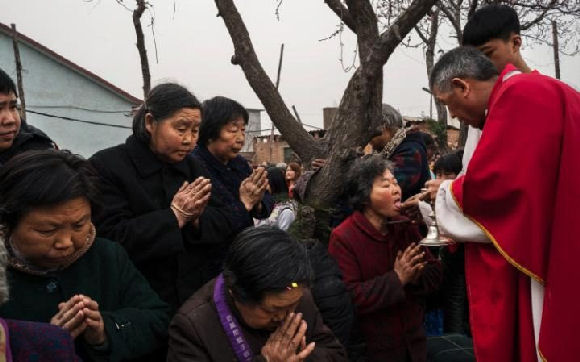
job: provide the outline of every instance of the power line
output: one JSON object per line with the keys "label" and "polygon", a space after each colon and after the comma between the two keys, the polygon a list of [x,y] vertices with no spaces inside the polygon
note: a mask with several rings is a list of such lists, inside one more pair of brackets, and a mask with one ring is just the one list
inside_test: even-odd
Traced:
{"label": "power line", "polygon": [[96,113],[103,113],[107,114],[111,113],[126,114],[130,114],[132,110],[101,110],[97,109],[87,108],[71,105],[28,105],[28,107],[36,108],[57,109],[70,109],[81,110]]}
{"label": "power line", "polygon": [[99,122],[82,120],[74,118],[63,116],[59,116],[42,112],[34,111],[26,108],[26,112],[40,115],[51,118],[56,118],[68,121],[75,122],[85,123],[94,125],[111,127],[125,129],[132,129],[132,127],[130,127],[122,125],[114,124],[110,124]]}

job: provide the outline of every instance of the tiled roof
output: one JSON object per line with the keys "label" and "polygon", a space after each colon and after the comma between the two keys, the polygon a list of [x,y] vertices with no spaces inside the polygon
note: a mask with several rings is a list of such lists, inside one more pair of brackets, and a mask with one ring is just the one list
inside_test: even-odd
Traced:
{"label": "tiled roof", "polygon": [[[57,62],[97,83],[135,105],[140,104],[142,100],[130,94],[88,70],[76,64],[60,55],[36,41],[19,32],[18,33],[18,41],[24,43]],[[0,32],[5,34],[10,37],[12,37],[13,31],[10,27],[0,22]]]}

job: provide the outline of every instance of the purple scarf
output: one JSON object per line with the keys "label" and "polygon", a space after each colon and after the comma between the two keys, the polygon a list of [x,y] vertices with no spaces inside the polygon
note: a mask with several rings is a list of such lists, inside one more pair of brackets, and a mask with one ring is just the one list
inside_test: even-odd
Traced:
{"label": "purple scarf", "polygon": [[230,344],[239,362],[251,362],[253,359],[253,354],[244,336],[241,328],[237,320],[231,311],[226,301],[225,294],[225,286],[223,274],[220,274],[216,279],[213,297],[221,324],[230,342]]}

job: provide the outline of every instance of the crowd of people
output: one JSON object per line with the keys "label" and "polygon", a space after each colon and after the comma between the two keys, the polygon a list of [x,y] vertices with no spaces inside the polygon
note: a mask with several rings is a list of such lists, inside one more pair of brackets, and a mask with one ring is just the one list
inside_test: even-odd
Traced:
{"label": "crowd of people", "polygon": [[[572,312],[579,293],[569,286],[580,276],[571,256],[580,252],[573,230],[573,208],[580,200],[580,174],[574,166],[580,154],[580,94],[565,84],[530,69],[522,59],[520,29],[516,13],[508,6],[491,5],[479,9],[465,26],[462,46],[443,54],[430,75],[431,92],[453,115],[471,126],[465,149],[434,157],[434,139],[417,129],[404,127],[400,113],[384,104],[382,117],[369,136],[369,152],[352,160],[334,213],[323,227],[331,231],[328,241],[317,238],[311,230],[313,209],[304,199],[305,191],[326,160],[317,158],[310,166],[292,162],[282,167],[252,167],[241,155],[249,112],[235,100],[219,96],[201,102],[185,87],[170,82],[155,86],[134,114],[132,134],[124,143],[95,153],[87,160],[57,146],[46,134],[21,120],[15,83],[0,69],[0,360],[13,361],[394,361],[573,361],[579,352],[574,336],[579,321]],[[455,242],[440,249],[419,245],[435,218],[440,230]]]}

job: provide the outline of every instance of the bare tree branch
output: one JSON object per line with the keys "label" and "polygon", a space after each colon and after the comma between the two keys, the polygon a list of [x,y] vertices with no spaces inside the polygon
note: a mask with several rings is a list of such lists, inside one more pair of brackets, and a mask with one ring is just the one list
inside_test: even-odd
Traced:
{"label": "bare tree branch", "polygon": [[419,28],[420,27],[416,26],[414,28],[416,32],[421,39],[426,45],[429,41],[425,35],[422,32]]}
{"label": "bare tree branch", "polygon": [[235,5],[233,0],[215,0],[219,13],[227,28],[233,43],[235,52],[233,62],[240,65],[250,85],[266,109],[272,121],[284,136],[285,139],[294,150],[299,151],[300,157],[307,162],[322,153],[321,147],[300,125],[292,115],[282,99],[279,93],[261,65],[254,50],[248,31]]}
{"label": "bare tree branch", "polygon": [[356,34],[356,24],[348,9],[342,4],[340,0],[323,0],[328,6],[341,20],[346,25]]}
{"label": "bare tree branch", "polygon": [[425,15],[431,7],[435,4],[437,0],[414,0],[405,12],[399,16],[393,25],[387,30],[382,33],[373,48],[368,60],[370,65],[366,70],[367,76],[372,72],[383,66],[387,61],[397,46],[402,40]]}
{"label": "bare tree branch", "polygon": [[143,85],[144,99],[146,99],[150,89],[150,71],[148,59],[145,45],[144,36],[141,24],[141,17],[146,9],[146,5],[145,0],[137,0],[137,7],[133,11],[133,23],[135,28],[137,41],[136,45],[139,53],[141,63],[141,67],[143,80]]}

